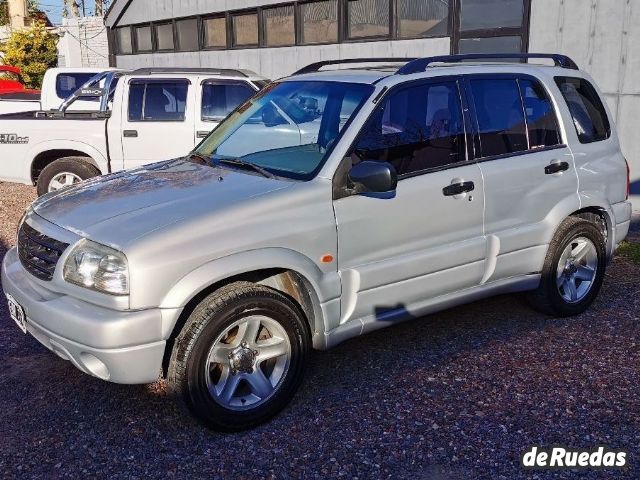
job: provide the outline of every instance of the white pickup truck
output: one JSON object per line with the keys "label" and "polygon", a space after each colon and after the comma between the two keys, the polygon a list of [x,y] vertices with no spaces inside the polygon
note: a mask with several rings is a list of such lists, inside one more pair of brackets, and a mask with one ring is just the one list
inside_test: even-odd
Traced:
{"label": "white pickup truck", "polygon": [[[250,71],[219,69],[186,69],[146,68],[130,72],[106,71],[94,77],[64,101],[57,110],[41,110],[0,115],[0,180],[36,185],[39,195],[61,188],[91,177],[152,162],[186,155],[224,118],[239,105],[270,82]],[[74,107],[78,101],[86,105],[80,112]]]}
{"label": "white pickup truck", "polygon": [[[0,94],[0,114],[13,113],[28,111],[57,109],[63,101],[94,76],[104,71],[116,69],[101,69],[81,67],[76,68],[66,67],[48,69],[45,74],[40,91],[29,91]],[[75,102],[72,108],[74,110],[85,110],[96,109],[97,98],[89,98]]]}

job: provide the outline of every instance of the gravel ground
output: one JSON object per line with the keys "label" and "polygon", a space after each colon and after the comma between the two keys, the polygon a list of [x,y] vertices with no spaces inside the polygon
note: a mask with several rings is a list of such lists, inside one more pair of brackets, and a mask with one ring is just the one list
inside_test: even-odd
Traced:
{"label": "gravel ground", "polygon": [[[328,477],[461,479],[572,478],[640,478],[640,302],[640,268],[619,257],[610,268],[598,301],[588,313],[576,318],[559,320],[536,314],[512,296],[504,296],[461,307],[350,341],[330,351],[313,354],[306,380],[290,407],[272,422],[250,432],[230,435],[214,433],[199,426],[167,393],[163,382],[145,386],[123,386],[106,383],[81,373],[20,332],[10,320],[3,302],[0,310],[0,475],[4,478],[120,477],[235,478],[324,478]],[[585,449],[601,444],[629,450],[629,467],[622,471],[524,472],[519,465],[520,455],[531,445],[561,444]],[[34,198],[33,188],[0,183],[0,257],[14,241],[15,227],[24,207]],[[640,242],[640,227],[634,235]]]}

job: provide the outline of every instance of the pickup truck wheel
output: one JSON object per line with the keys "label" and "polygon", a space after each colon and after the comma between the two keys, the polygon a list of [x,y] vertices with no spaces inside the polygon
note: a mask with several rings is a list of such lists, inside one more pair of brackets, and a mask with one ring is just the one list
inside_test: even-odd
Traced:
{"label": "pickup truck wheel", "polygon": [[544,265],[540,287],[529,294],[529,300],[535,308],[543,313],[560,317],[574,316],[584,312],[596,298],[602,284],[606,267],[606,257],[605,240],[598,226],[592,222],[579,218],[573,217],[564,221],[559,228],[550,245]]}
{"label": "pickup truck wheel", "polygon": [[65,157],[56,160],[46,166],[39,175],[37,182],[37,194],[40,196],[46,193],[58,190],[80,182],[84,180],[101,174],[97,168],[87,162],[86,158],[82,157]]}
{"label": "pickup truck wheel", "polygon": [[306,322],[297,306],[285,296],[271,288],[247,282],[237,282],[222,288],[205,298],[193,311],[175,342],[169,366],[168,379],[172,389],[181,393],[187,405],[199,420],[212,429],[224,431],[237,431],[253,427],[271,418],[287,405],[297,390],[303,377],[310,340]]}

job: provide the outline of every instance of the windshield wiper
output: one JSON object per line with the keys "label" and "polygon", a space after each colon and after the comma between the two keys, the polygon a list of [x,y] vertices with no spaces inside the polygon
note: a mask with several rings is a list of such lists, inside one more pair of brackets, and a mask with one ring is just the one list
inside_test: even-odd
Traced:
{"label": "windshield wiper", "polygon": [[253,170],[258,173],[267,178],[273,179],[277,177],[266,169],[258,165],[238,159],[217,159],[217,163],[229,165],[235,167],[244,168]]}

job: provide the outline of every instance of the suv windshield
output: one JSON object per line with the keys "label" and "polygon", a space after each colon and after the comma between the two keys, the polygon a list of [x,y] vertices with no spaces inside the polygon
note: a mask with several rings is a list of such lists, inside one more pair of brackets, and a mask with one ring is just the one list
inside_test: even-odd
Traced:
{"label": "suv windshield", "polygon": [[372,85],[321,81],[293,81],[271,84],[238,108],[209,135],[193,152],[199,156],[209,158],[214,162],[222,160],[234,160],[253,164],[276,175],[297,179],[309,179],[315,175],[347,123],[374,89]]}

